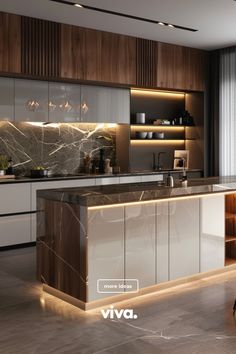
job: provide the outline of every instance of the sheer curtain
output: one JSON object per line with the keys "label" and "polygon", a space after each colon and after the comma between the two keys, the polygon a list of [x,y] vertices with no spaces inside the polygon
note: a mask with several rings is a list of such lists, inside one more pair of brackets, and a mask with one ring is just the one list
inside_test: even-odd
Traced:
{"label": "sheer curtain", "polygon": [[220,123],[219,128],[220,128],[219,139],[219,146],[220,164],[219,168],[220,176],[229,176],[236,175],[236,47],[233,47],[221,50],[220,57],[220,76],[219,80],[220,106],[219,119]]}

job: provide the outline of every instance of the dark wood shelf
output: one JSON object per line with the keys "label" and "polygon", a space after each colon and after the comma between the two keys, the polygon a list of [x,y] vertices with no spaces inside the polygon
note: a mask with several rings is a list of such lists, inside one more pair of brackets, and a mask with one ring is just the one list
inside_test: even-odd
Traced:
{"label": "dark wood shelf", "polygon": [[162,125],[146,124],[142,124],[130,123],[131,128],[133,126],[138,127],[136,126],[143,127],[147,127],[162,128],[162,127],[167,128],[181,128],[190,127],[194,127],[194,126],[178,125]]}
{"label": "dark wood shelf", "polygon": [[166,141],[168,142],[172,142],[176,141],[176,142],[180,141],[178,142],[183,142],[184,144],[185,139],[170,139],[172,138],[168,139],[145,139],[147,138],[143,139],[135,139],[131,138],[130,140],[132,141],[136,141],[151,142],[162,142]]}
{"label": "dark wood shelf", "polygon": [[235,242],[236,240],[236,236],[232,236],[226,235],[225,238],[225,242]]}
{"label": "dark wood shelf", "polygon": [[226,212],[225,215],[226,220],[227,219],[231,218],[235,218],[236,216],[236,214],[234,213]]}

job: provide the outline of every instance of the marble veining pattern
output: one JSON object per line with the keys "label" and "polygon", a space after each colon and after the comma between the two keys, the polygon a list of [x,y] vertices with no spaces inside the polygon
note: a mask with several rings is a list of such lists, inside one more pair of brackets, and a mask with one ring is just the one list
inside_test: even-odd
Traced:
{"label": "marble veining pattern", "polygon": [[112,185],[83,187],[79,188],[70,188],[53,190],[41,191],[37,192],[39,196],[50,200],[61,200],[61,194],[64,193],[64,202],[86,206],[100,206],[104,205],[155,200],[159,200],[169,198],[174,198],[205,194],[232,192],[236,191],[236,177],[220,177],[218,178],[202,178],[188,181],[188,187],[182,187],[179,183],[173,188],[158,186],[156,182],[145,183]]}
{"label": "marble veining pattern", "polygon": [[15,171],[18,175],[29,175],[29,170],[38,166],[42,166],[49,169],[55,174],[71,174],[80,172],[83,166],[83,159],[86,154],[90,154],[92,158],[99,158],[99,150],[104,147],[105,153],[105,158],[115,159],[115,144],[116,130],[115,126],[110,126],[103,124],[82,124],[78,123],[38,124],[22,122],[20,123],[0,122],[0,140],[1,144],[0,153],[12,158]]}

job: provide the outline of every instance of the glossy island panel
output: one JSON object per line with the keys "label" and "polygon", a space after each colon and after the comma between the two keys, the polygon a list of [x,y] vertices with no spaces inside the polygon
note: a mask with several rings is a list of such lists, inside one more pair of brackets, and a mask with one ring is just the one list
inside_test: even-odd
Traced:
{"label": "glossy island panel", "polygon": [[[108,302],[115,302],[127,296],[137,296],[164,284],[169,284],[199,276],[201,272],[209,271],[216,272],[223,271],[224,265],[224,227],[225,209],[224,202],[225,194],[232,193],[225,183],[220,194],[198,195],[166,199],[151,199],[143,203],[142,198],[135,203],[122,203],[110,205],[85,206],[74,202],[69,204],[66,195],[75,193],[94,194],[94,188],[99,188],[104,191],[108,187],[92,187],[38,192],[37,231],[38,279],[46,285],[46,291],[60,291],[56,295],[60,297],[67,296],[77,301],[77,305],[85,309],[98,306]],[[125,287],[131,281],[136,281],[140,287],[134,295],[133,289]],[[108,287],[118,281],[121,286],[119,291],[113,291]],[[51,195],[60,195],[60,200],[50,200]],[[100,286],[100,281],[105,282],[107,287],[104,291]]]}

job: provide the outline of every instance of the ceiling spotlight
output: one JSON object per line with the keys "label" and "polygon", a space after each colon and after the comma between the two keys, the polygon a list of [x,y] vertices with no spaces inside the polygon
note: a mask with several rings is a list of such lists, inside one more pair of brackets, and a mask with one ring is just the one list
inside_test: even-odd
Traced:
{"label": "ceiling spotlight", "polygon": [[168,24],[168,27],[174,28],[174,25],[170,24]]}
{"label": "ceiling spotlight", "polygon": [[105,14],[117,16],[134,20],[154,24],[158,24],[164,26],[175,27],[173,28],[192,32],[196,32],[199,30],[192,28],[190,28],[179,25],[174,24],[174,25],[163,22],[156,20],[148,18],[145,18],[128,14],[105,9],[91,6],[87,5],[80,5],[79,3],[75,3],[67,0],[50,0],[48,1],[66,5],[80,7],[78,8],[83,8],[84,10],[88,10],[97,12]]}

